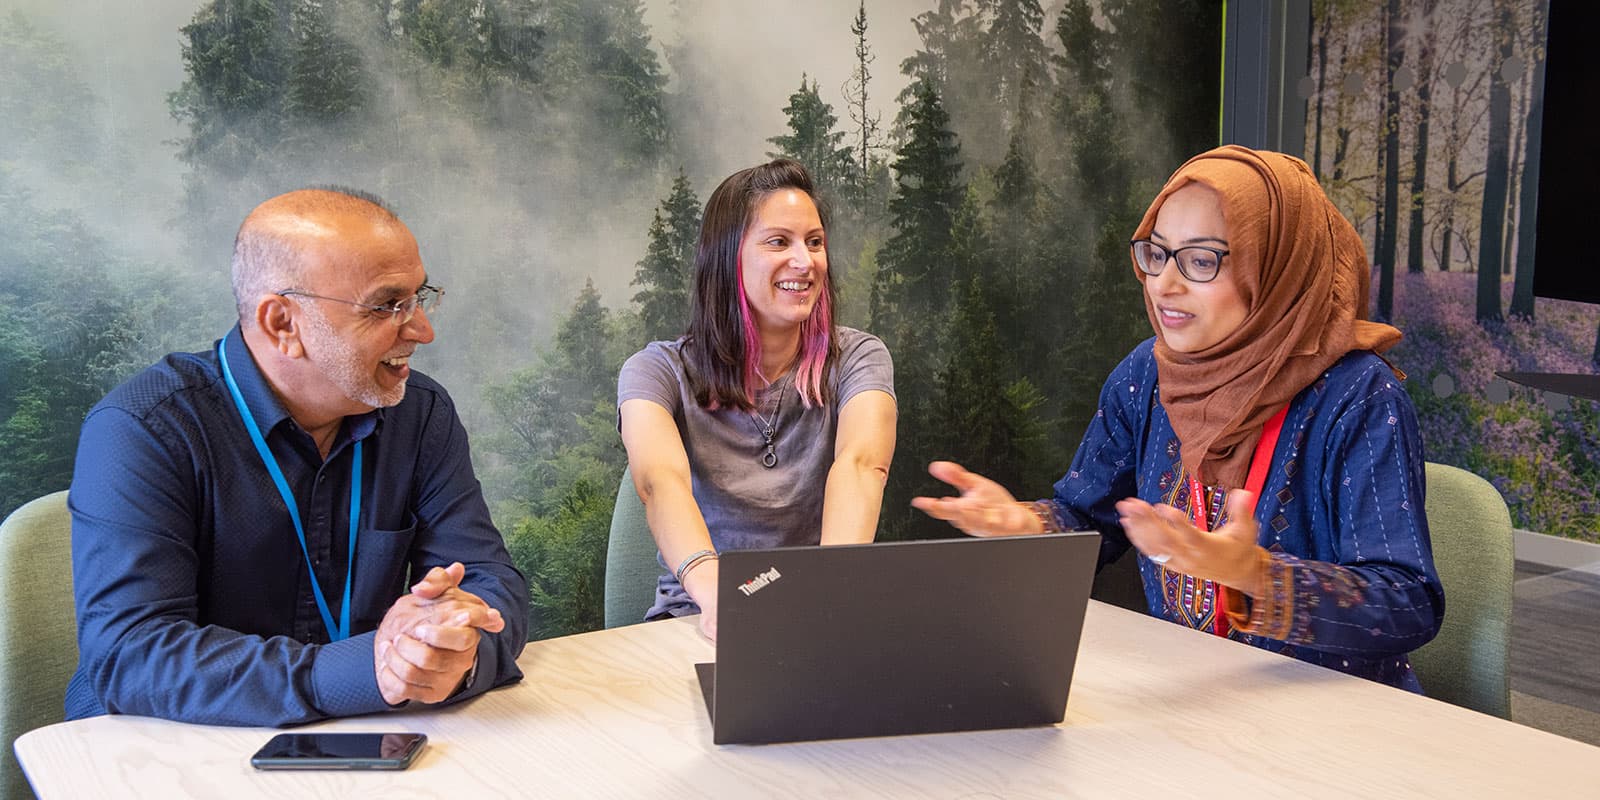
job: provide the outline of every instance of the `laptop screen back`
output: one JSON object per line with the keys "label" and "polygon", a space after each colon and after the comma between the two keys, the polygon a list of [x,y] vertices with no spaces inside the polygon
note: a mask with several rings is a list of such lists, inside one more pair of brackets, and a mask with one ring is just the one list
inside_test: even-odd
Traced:
{"label": "laptop screen back", "polygon": [[1073,533],[996,539],[963,539],[725,552],[720,559],[718,639],[712,706],[714,743],[789,741],[1045,725],[1062,720],[1099,546],[1098,533]]}

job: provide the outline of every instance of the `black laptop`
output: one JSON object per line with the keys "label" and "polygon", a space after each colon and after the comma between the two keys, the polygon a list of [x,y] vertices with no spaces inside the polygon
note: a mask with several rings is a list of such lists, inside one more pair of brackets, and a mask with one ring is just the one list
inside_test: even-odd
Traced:
{"label": "black laptop", "polygon": [[1063,718],[1099,547],[1097,532],[725,552],[720,559],[717,664],[696,664],[713,728],[713,743],[762,743],[1050,725]]}

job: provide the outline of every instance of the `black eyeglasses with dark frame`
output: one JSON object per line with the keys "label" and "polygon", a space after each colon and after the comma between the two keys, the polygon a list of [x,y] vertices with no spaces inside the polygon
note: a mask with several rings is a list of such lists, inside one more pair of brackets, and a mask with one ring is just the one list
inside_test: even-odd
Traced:
{"label": "black eyeglasses with dark frame", "polygon": [[1170,250],[1148,239],[1138,239],[1130,242],[1135,260],[1141,271],[1151,277],[1158,276],[1164,269],[1169,260],[1176,259],[1180,274],[1186,279],[1195,283],[1205,283],[1214,280],[1219,273],[1222,257],[1229,255],[1230,251],[1204,246],[1188,246]]}
{"label": "black eyeglasses with dark frame", "polygon": [[287,289],[276,293],[283,296],[296,296],[344,303],[366,309],[373,314],[390,319],[398,326],[403,326],[413,319],[418,308],[422,309],[424,313],[431,314],[437,310],[445,293],[443,288],[425,283],[414,295],[392,303],[384,304],[371,304],[339,298],[319,295],[295,289]]}

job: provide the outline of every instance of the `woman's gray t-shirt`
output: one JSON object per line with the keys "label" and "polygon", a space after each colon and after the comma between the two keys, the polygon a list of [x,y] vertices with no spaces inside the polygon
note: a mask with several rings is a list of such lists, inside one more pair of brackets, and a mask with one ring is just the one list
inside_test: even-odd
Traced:
{"label": "woman's gray t-shirt", "polygon": [[[754,412],[728,408],[708,411],[697,404],[685,373],[684,340],[653,342],[627,360],[619,375],[618,406],[630,399],[652,400],[672,413],[690,462],[692,491],[717,551],[819,544],[826,476],[833,463],[839,408],[861,391],[880,390],[893,396],[893,365],[888,351],[879,338],[852,328],[838,327],[839,356],[832,375],[833,401],[826,407],[804,408],[793,382],[793,371],[756,396]],[[698,608],[668,570],[659,578],[656,600],[646,616],[696,614]],[[776,463],[769,469],[761,461],[767,452],[761,416],[770,420],[777,411],[773,447]]]}

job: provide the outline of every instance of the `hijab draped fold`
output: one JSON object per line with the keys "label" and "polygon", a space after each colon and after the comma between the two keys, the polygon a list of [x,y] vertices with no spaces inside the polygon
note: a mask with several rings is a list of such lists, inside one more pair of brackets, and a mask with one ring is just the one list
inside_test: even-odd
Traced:
{"label": "hijab draped fold", "polygon": [[[1383,351],[1401,339],[1398,329],[1366,320],[1370,270],[1363,243],[1352,226],[1325,194],[1307,164],[1292,156],[1228,145],[1195,156],[1176,171],[1150,205],[1134,234],[1135,240],[1150,237],[1159,210],[1170,194],[1191,183],[1201,183],[1219,194],[1229,243],[1219,280],[1233,280],[1248,309],[1243,323],[1218,343],[1194,353],[1178,353],[1167,347],[1153,302],[1145,295],[1146,311],[1158,339],[1154,348],[1161,402],[1180,441],[1182,464],[1205,484],[1242,487],[1264,423],[1346,353],[1355,350]],[[1141,283],[1147,276],[1134,265]]]}

